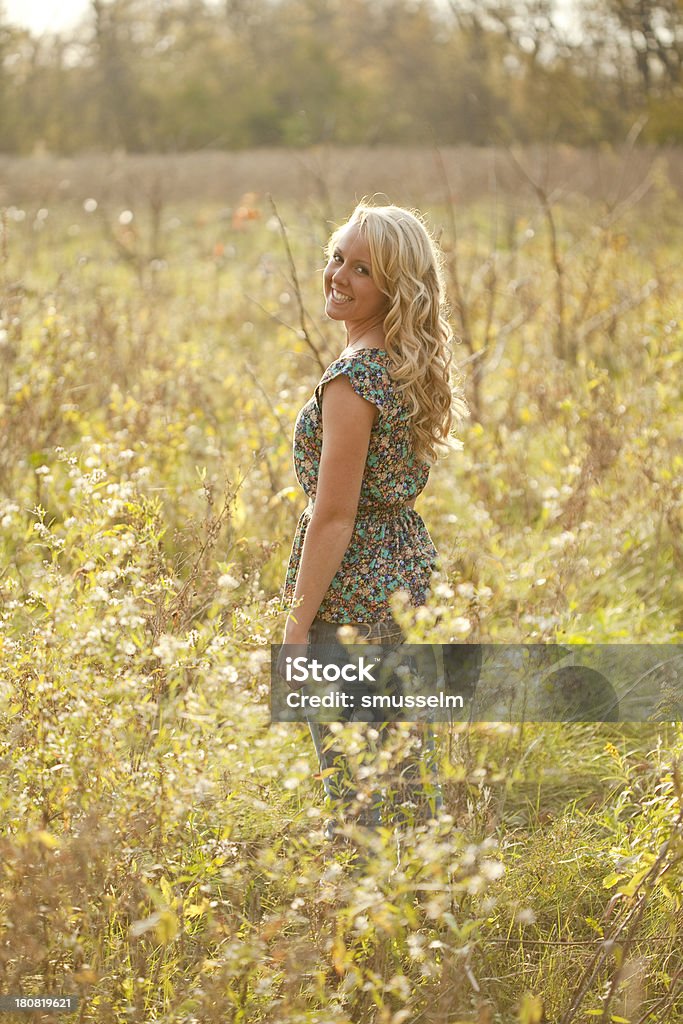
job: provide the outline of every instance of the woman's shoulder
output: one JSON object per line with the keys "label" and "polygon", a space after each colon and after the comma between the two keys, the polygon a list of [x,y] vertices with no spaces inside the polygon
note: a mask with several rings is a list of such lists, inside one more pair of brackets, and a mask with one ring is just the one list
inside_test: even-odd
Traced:
{"label": "woman's shoulder", "polygon": [[392,381],[389,370],[390,364],[389,356],[385,349],[365,348],[343,353],[331,362],[324,372],[322,380],[326,380],[341,373],[346,373],[352,377],[358,376],[363,377],[367,376],[377,381],[385,381],[387,385]]}
{"label": "woman's shoulder", "polygon": [[330,365],[333,366],[341,362],[349,364],[350,363],[361,365],[365,365],[369,363],[374,363],[381,366],[389,366],[389,356],[387,350],[383,348],[366,347],[353,350],[345,350],[338,356],[334,359]]}
{"label": "woman's shoulder", "polygon": [[363,348],[339,356],[325,369],[315,394],[319,399],[321,387],[336,377],[342,375],[348,376],[355,390],[363,397],[380,406],[384,404],[392,389],[392,382],[389,370],[388,353],[383,349]]}

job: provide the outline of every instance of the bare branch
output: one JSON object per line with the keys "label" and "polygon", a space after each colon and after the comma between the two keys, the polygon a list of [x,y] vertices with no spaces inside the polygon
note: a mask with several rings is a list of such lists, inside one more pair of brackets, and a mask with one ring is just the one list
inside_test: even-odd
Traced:
{"label": "bare branch", "polygon": [[313,353],[321,370],[325,370],[325,363],[319,350],[313,341],[309,333],[306,322],[306,313],[295,263],[291,250],[286,229],[272,196],[269,192],[268,199],[279,226],[281,236],[284,244],[292,280],[291,282],[296,295],[299,313],[301,335]]}

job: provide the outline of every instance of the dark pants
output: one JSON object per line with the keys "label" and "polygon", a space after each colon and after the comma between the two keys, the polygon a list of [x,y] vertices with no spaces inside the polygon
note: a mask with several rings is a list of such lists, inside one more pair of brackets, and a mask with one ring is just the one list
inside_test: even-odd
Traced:
{"label": "dark pants", "polygon": [[[391,733],[391,724],[350,718],[350,722],[365,733],[362,756],[368,771],[368,779],[374,774],[373,783],[362,788],[353,777],[348,760],[329,725],[308,721],[319,762],[323,785],[335,819],[347,818],[372,828],[386,822],[388,807],[375,768],[370,768],[370,762],[375,761]],[[394,816],[399,821],[425,820],[439,812],[443,805],[438,773],[435,739],[431,726],[413,726],[413,737],[419,744],[418,753],[395,767],[390,783]],[[337,638],[338,624],[315,618],[308,635],[309,646],[314,647],[316,656],[325,662],[344,664],[349,658],[344,646]],[[371,624],[348,624],[358,631],[358,642],[381,644],[384,652],[391,647],[399,647],[404,640],[400,629],[394,622]]]}

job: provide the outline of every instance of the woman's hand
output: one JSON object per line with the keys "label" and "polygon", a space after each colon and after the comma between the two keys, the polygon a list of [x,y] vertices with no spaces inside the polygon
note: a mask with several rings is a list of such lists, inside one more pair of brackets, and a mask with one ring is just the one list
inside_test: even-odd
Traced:
{"label": "woman's hand", "polygon": [[276,671],[280,678],[284,680],[291,689],[298,689],[306,683],[291,683],[286,679],[287,660],[302,657],[307,657],[308,651],[308,636],[290,619],[287,624],[283,641],[278,656]]}

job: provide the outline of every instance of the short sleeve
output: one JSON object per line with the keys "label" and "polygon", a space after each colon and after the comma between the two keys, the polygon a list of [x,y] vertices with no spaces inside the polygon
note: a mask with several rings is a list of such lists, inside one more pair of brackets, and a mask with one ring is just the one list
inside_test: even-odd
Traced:
{"label": "short sleeve", "polygon": [[322,409],[322,396],[324,385],[342,374],[348,377],[355,392],[361,397],[370,402],[382,410],[386,402],[390,379],[387,370],[378,364],[351,358],[343,358],[335,361],[327,368],[315,390],[315,397],[318,408]]}

